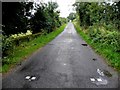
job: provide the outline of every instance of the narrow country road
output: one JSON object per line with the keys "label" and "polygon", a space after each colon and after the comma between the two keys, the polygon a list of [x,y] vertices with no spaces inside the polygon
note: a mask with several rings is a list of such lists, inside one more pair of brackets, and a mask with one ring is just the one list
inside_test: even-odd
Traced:
{"label": "narrow country road", "polygon": [[118,75],[116,71],[115,71],[105,63],[105,60],[104,60],[92,50],[90,46],[85,44],[85,41],[77,34],[75,29],[72,23],[68,23],[68,24],[62,33],[44,47],[38,51],[26,60],[13,72],[9,75],[6,76],[3,80],[3,88],[117,88],[118,86]]}

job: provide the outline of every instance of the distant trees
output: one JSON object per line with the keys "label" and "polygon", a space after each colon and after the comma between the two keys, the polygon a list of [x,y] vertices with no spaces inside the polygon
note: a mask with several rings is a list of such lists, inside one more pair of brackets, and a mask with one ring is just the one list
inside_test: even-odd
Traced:
{"label": "distant trees", "polygon": [[74,13],[70,13],[68,17],[67,16],[68,19],[73,21],[76,17],[76,14]]}
{"label": "distant trees", "polygon": [[60,17],[60,25],[67,23],[67,19],[63,17]]}
{"label": "distant trees", "polygon": [[[43,29],[47,32],[51,32],[56,29],[55,28],[60,26],[59,14],[60,12],[56,10],[58,6],[58,4],[54,2],[48,2],[48,4],[42,3],[41,2],[38,6],[37,3],[34,8],[34,3],[32,2],[3,2],[2,5],[2,19],[3,17],[2,21],[3,27],[2,26],[3,32],[3,34],[8,36],[12,34],[15,34],[23,32],[24,34],[27,30],[31,30],[34,34],[35,33],[41,32]],[[32,10],[35,9],[35,12],[33,16],[32,11]]]}

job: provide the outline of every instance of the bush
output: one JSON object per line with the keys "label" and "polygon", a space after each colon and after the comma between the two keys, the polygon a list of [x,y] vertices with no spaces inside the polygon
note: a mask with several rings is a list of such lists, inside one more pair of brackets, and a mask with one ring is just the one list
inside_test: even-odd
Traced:
{"label": "bush", "polygon": [[2,57],[6,56],[10,53],[8,52],[13,49],[13,42],[12,38],[8,38],[7,36],[2,36]]}
{"label": "bush", "polygon": [[120,51],[120,33],[118,31],[112,30],[114,31],[110,30],[106,30],[109,28],[105,29],[107,28],[105,27],[106,28],[100,27],[99,28],[94,25],[92,27],[91,25],[88,29],[88,34],[91,39],[92,39],[92,43],[97,43],[98,42],[103,44],[101,45],[105,45],[108,46],[109,45],[113,47],[115,49],[113,50],[117,52]]}
{"label": "bush", "polygon": [[44,32],[42,33],[32,34],[20,37],[17,36],[17,38],[14,38],[10,36],[11,37],[3,36],[2,37],[2,57],[5,57],[12,54],[12,50],[13,50],[15,46],[19,46],[20,45],[24,42],[29,42],[29,41],[34,39],[35,38],[36,38],[41,35],[45,33]]}

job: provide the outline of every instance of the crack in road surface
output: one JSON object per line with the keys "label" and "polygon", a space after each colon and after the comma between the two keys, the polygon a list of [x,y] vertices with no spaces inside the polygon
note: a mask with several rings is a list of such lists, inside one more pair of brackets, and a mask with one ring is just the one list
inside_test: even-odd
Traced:
{"label": "crack in road surface", "polygon": [[[117,72],[107,65],[101,57],[95,53],[77,33],[72,23],[68,23],[68,24],[62,33],[59,35],[52,41],[37,52],[37,53],[33,55],[23,62],[21,66],[16,69],[17,70],[13,72],[3,79],[2,86],[3,84],[3,88],[117,88],[118,86],[118,76]],[[102,76],[98,75],[101,74],[102,75],[100,70],[106,70],[105,76]],[[31,76],[35,76],[33,77],[33,82],[32,79],[29,83],[25,78],[25,77],[28,79],[32,78]],[[91,82],[96,82],[97,85],[94,85],[96,84]],[[100,74],[97,73],[97,68],[99,73]],[[106,76],[107,74],[108,76],[108,77]],[[83,47],[86,46],[88,47]]]}

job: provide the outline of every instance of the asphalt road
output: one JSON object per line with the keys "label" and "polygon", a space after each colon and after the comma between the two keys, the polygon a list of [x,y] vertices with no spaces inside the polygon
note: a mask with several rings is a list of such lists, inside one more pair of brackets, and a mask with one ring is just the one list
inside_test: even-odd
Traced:
{"label": "asphalt road", "polygon": [[77,34],[75,29],[72,23],[68,23],[68,24],[62,33],[44,47],[40,49],[34,54],[26,60],[20,65],[18,67],[15,71],[8,75],[4,78],[2,84],[3,88],[117,88],[118,86],[118,75],[116,71],[115,71],[109,66],[105,63],[105,60],[94,52],[89,45],[86,45],[85,41]]}

